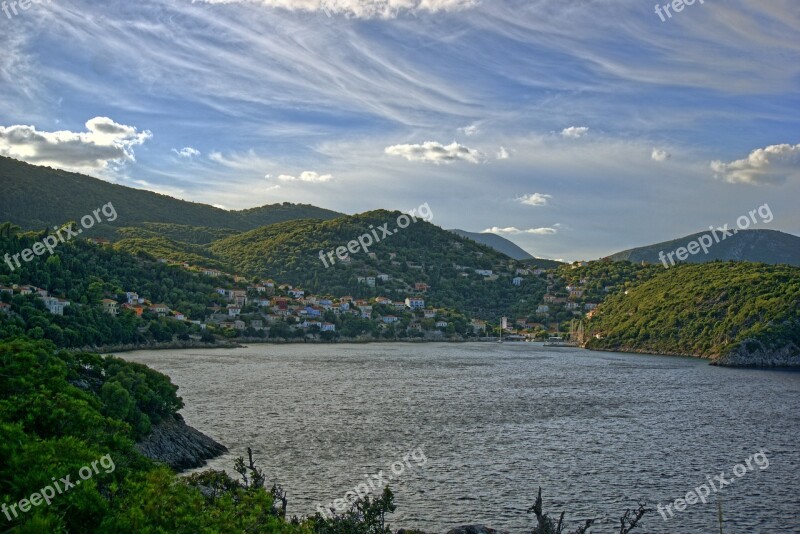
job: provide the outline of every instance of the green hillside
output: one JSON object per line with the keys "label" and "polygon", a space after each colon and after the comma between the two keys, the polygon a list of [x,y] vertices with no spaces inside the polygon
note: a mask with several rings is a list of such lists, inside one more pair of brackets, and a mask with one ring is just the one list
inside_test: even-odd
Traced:
{"label": "green hillside", "polygon": [[[237,272],[260,276],[270,276],[313,292],[365,296],[383,295],[398,300],[415,293],[415,283],[428,284],[427,298],[440,306],[456,308],[475,315],[489,318],[511,313],[527,315],[544,292],[544,283],[534,279],[518,288],[511,283],[518,263],[488,247],[458,236],[421,220],[368,248],[375,258],[363,252],[352,254],[350,264],[337,263],[326,268],[319,256],[320,251],[331,251],[390,221],[394,221],[401,213],[379,210],[358,215],[343,217],[329,221],[294,221],[273,225],[215,242],[208,247],[216,258],[231,265]],[[381,274],[390,275],[388,282],[378,282],[374,288],[358,283],[358,277],[372,277]],[[475,273],[476,269],[491,270],[500,277],[492,281]]]}
{"label": "green hillside", "polygon": [[0,212],[4,221],[10,221],[27,230],[40,230],[75,220],[110,202],[119,214],[116,220],[95,226],[91,235],[114,238],[115,228],[137,226],[147,223],[168,223],[193,227],[230,229],[244,231],[279,222],[301,218],[330,219],[341,214],[313,206],[283,203],[240,211],[227,211],[203,204],[184,201],[164,195],[114,184],[84,175],[28,164],[9,158],[0,156]]}
{"label": "green hillside", "polygon": [[724,364],[739,365],[800,365],[800,268],[783,265],[776,266],[742,262],[716,262],[702,265],[686,265],[659,271],[648,279],[608,298],[600,307],[590,324],[590,330],[596,337],[589,341],[587,348],[609,350],[683,355],[707,358]]}

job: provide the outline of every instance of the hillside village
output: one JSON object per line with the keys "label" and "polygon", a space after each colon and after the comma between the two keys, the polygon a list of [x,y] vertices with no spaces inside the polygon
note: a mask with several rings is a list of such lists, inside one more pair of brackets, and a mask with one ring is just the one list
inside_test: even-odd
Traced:
{"label": "hillside village", "polygon": [[[408,291],[398,297],[380,296],[361,298],[345,295],[317,295],[287,284],[279,284],[271,279],[250,279],[216,269],[159,259],[159,263],[192,272],[218,283],[204,316],[193,317],[164,303],[153,302],[138,288],[128,288],[121,294],[106,294],[99,304],[104,312],[115,317],[126,314],[148,321],[164,320],[185,324],[187,328],[175,329],[185,338],[211,342],[218,338],[252,340],[303,340],[408,339],[431,340],[488,338],[499,330],[480,318],[470,317],[459,311],[435,306],[425,297],[431,287],[423,281],[401,286]],[[572,282],[557,270],[518,268],[502,278],[490,269],[473,269],[469,273],[465,267],[453,266],[463,271],[463,275],[476,277],[488,283],[509,283],[515,286],[534,283],[546,284],[547,291],[531,316],[509,318],[504,335],[508,339],[538,339],[566,329],[562,323],[593,313],[602,299],[612,288],[605,286],[601,292],[591,289],[588,278],[580,278]],[[0,286],[0,296],[29,295],[40,300],[51,315],[62,316],[68,307],[82,305],[49,294],[47,290],[27,285]],[[373,289],[388,285],[391,275],[379,273],[373,276],[357,276],[358,284]],[[587,266],[585,261],[562,268],[568,271]],[[10,303],[1,302],[0,313],[11,313]],[[106,240],[93,240],[96,246],[110,246]],[[402,290],[395,287],[386,291],[396,294]]]}

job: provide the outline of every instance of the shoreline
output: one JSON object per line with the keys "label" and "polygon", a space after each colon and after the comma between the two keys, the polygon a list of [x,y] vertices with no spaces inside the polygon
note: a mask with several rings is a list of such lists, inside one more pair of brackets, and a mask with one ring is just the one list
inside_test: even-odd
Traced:
{"label": "shoreline", "polygon": [[[417,339],[346,339],[334,341],[310,340],[291,340],[281,339],[267,340],[260,338],[245,338],[237,340],[224,340],[211,344],[198,341],[177,341],[139,345],[124,344],[120,345],[106,345],[98,347],[87,347],[71,350],[109,355],[121,353],[152,350],[225,349],[245,348],[252,345],[341,345],[394,344],[398,343],[411,344],[433,344],[437,343],[464,344],[496,343],[497,338],[470,339],[443,339],[439,340]],[[730,361],[730,356],[708,357],[675,352],[654,352],[637,349],[615,348],[588,348],[584,346],[575,348],[592,352],[601,352],[640,355],[687,358],[707,361],[709,366],[738,369],[777,370],[800,370],[800,361],[786,364],[761,364],[757,362],[737,361]],[[508,341],[504,343],[525,345],[529,342],[517,341]]]}

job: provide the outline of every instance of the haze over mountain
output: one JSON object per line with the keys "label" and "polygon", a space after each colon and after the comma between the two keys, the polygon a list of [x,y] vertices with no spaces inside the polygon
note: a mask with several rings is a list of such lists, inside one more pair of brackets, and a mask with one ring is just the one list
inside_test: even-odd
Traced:
{"label": "haze over mountain", "polygon": [[[702,250],[697,254],[687,256],[686,263],[703,263],[718,260],[745,261],[800,266],[800,237],[774,230],[741,230],[708,248],[707,255]],[[669,241],[627,250],[611,255],[610,259],[617,261],[626,260],[637,263],[644,261],[652,264],[663,263],[659,255],[662,251],[665,255],[698,240],[702,235],[710,235],[710,232],[703,232]]]}

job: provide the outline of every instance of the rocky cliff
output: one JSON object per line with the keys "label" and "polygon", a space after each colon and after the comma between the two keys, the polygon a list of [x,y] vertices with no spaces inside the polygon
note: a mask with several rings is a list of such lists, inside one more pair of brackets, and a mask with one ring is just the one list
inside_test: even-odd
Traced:
{"label": "rocky cliff", "polygon": [[227,452],[227,448],[199,431],[187,425],[180,415],[176,413],[174,417],[166,418],[154,426],[150,435],[136,445],[139,452],[150,459],[164,463],[179,471],[203,466],[206,461]]}

